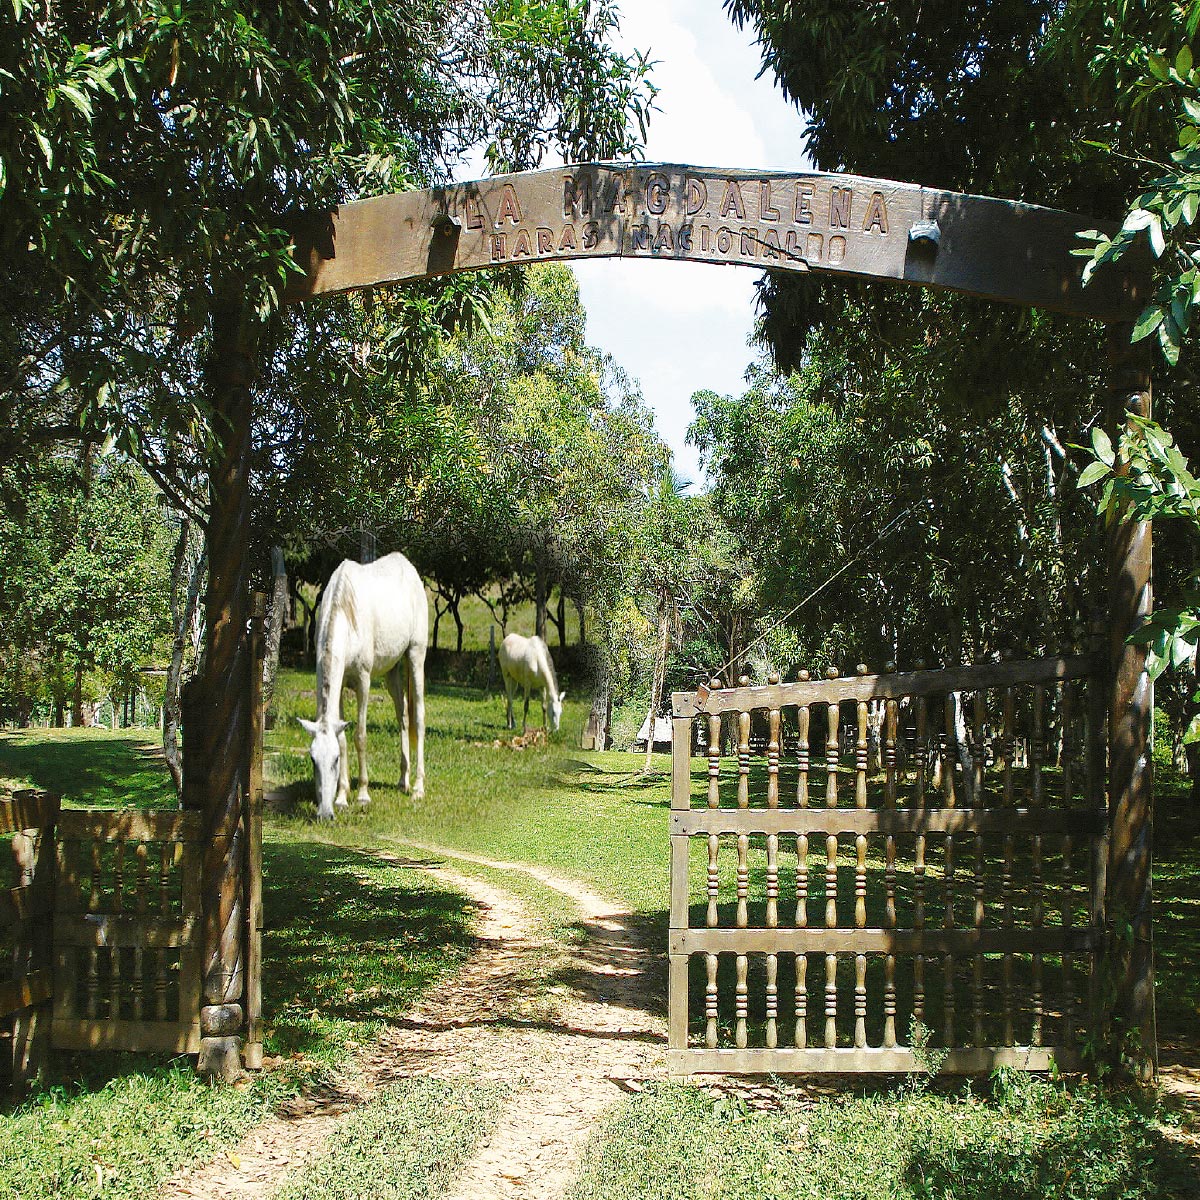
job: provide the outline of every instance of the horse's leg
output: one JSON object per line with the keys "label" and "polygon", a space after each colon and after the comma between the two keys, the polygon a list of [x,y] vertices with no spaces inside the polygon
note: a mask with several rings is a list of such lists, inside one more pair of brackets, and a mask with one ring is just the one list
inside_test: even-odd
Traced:
{"label": "horse's leg", "polygon": [[[335,808],[347,808],[349,788],[348,749],[344,727],[338,734],[339,751],[338,768],[338,785],[334,804]],[[340,716],[344,711],[344,692],[338,697],[338,711]]]}
{"label": "horse's leg", "polygon": [[358,804],[364,807],[370,803],[368,773],[366,751],[368,709],[369,705],[370,675],[368,671],[360,671],[356,683],[358,702],[355,741],[359,768],[357,798]]}
{"label": "horse's leg", "polygon": [[530,700],[530,695],[529,688],[525,686],[524,693],[524,703],[522,727],[522,734],[527,733],[528,712]]}
{"label": "horse's leg", "polygon": [[511,729],[515,728],[515,720],[513,702],[513,685],[509,677],[502,674],[502,679],[505,691],[506,699],[506,728]]}
{"label": "horse's leg", "polygon": [[541,691],[541,698],[543,714],[543,723],[542,728],[548,732],[547,697],[547,690],[544,685]]}
{"label": "horse's leg", "polygon": [[408,748],[408,708],[406,694],[405,661],[402,657],[387,675],[387,686],[392,697],[396,713],[400,743],[401,767],[400,788],[407,793],[409,787],[410,766]]}
{"label": "horse's leg", "polygon": [[424,798],[425,784],[424,742],[425,734],[425,662],[426,648],[422,645],[412,645],[408,652],[408,672],[410,723],[410,757],[414,764],[414,776],[412,794],[414,801]]}

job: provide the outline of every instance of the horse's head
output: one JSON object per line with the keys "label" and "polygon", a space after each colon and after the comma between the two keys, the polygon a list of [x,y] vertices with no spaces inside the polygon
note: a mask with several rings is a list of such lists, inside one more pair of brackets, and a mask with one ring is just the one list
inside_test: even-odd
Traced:
{"label": "horse's head", "polygon": [[310,756],[313,764],[318,820],[333,820],[334,802],[338,785],[340,751],[339,736],[349,723],[343,720],[325,721],[309,721],[298,717],[299,724],[311,735]]}
{"label": "horse's head", "polygon": [[565,698],[565,692],[559,692],[551,697],[549,703],[549,717],[552,731],[557,732],[559,729],[563,708],[563,702]]}

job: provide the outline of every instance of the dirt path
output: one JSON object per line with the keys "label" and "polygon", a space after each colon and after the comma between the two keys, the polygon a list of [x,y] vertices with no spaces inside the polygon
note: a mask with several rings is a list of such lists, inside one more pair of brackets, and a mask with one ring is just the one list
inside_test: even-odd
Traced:
{"label": "dirt path", "polygon": [[522,864],[504,863],[435,846],[396,840],[397,844],[432,855],[526,875],[570,898],[578,906],[584,935],[579,945],[569,950],[549,942],[517,898],[504,889],[443,865],[426,868],[476,901],[483,910],[477,946],[460,973],[432,989],[406,1020],[388,1028],[358,1061],[341,1087],[299,1101],[249,1132],[235,1150],[198,1170],[177,1174],[158,1193],[163,1199],[214,1200],[267,1197],[292,1173],[323,1150],[340,1121],[383,1086],[417,1074],[447,1078],[464,1074],[520,1085],[489,1138],[461,1173],[453,1200],[502,1197],[545,1198],[561,1196],[595,1117],[625,1091],[639,1089],[641,1080],[664,1074],[665,1022],[651,1011],[656,988],[654,956],[639,944],[626,913],[577,882]]}

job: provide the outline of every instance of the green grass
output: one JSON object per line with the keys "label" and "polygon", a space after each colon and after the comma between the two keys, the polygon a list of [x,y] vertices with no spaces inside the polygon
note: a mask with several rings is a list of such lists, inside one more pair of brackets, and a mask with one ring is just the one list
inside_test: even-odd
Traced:
{"label": "green grass", "polygon": [[384,1024],[398,1020],[425,989],[457,968],[470,947],[476,906],[422,871],[329,845],[272,834],[264,849],[264,1006],[267,1054],[300,1058],[323,1068],[337,1065],[351,1050],[374,1037]]}
{"label": "green grass", "polygon": [[389,1088],[340,1126],[326,1151],[276,1192],[273,1200],[420,1200],[441,1195],[450,1187],[458,1170],[494,1122],[508,1089],[498,1084],[460,1079],[455,1082],[413,1077]]}
{"label": "green grass", "polygon": [[[655,760],[662,773],[643,780],[637,777],[638,757],[616,753],[585,755],[576,751],[588,706],[578,699],[567,701],[561,729],[550,747],[520,751],[492,745],[512,737],[504,726],[504,699],[471,689],[430,683],[428,693],[426,800],[419,805],[400,789],[400,744],[392,703],[377,690],[372,693],[368,719],[368,761],[373,804],[365,811],[342,812],[323,835],[342,844],[377,845],[399,837],[440,844],[492,858],[533,863],[589,883],[602,893],[643,913],[664,912],[667,888],[669,782],[665,755]],[[312,677],[285,671],[277,689],[278,721],[268,737],[265,771],[269,786],[290,786],[298,799],[295,814],[279,823],[297,833],[309,826],[314,810],[307,736],[294,718],[313,715]],[[351,742],[352,780],[358,766]],[[560,916],[574,913],[570,904],[560,906]]]}
{"label": "green grass", "polygon": [[73,1200],[132,1200],[143,1197],[176,1168],[192,1160],[205,1159],[236,1142],[244,1130],[269,1113],[286,1088],[273,1076],[262,1076],[247,1089],[213,1088],[201,1083],[186,1060],[164,1065],[133,1055],[107,1077],[94,1056],[84,1067],[91,1077],[74,1083],[61,1082],[0,1122],[0,1196],[7,1200],[36,1200],[69,1197]]}
{"label": "green grass", "polygon": [[162,756],[160,734],[154,730],[86,728],[34,729],[0,732],[0,782],[15,787],[37,786],[60,794],[68,805],[96,807],[174,808],[178,802]]}
{"label": "green grass", "polygon": [[280,1062],[239,1090],[201,1085],[186,1059],[169,1062],[143,1055],[54,1055],[48,1080],[24,1105],[0,1123],[0,1199],[29,1200],[67,1196],[100,1200],[143,1196],[181,1164],[209,1157],[233,1143],[283,1099],[321,1082],[387,1022],[398,1020],[427,987],[456,968],[469,946],[475,908],[468,900],[419,872],[334,846],[271,837],[264,849],[264,1004],[267,1054]]}
{"label": "green grass", "polygon": [[985,1095],[966,1089],[947,1096],[913,1089],[878,1094],[829,1096],[814,1101],[797,1092],[781,1111],[752,1112],[738,1098],[681,1086],[658,1086],[623,1103],[605,1119],[590,1141],[570,1200],[738,1200],[749,1195],[768,1200],[1128,1200],[1177,1200],[1196,1195],[1194,1170],[1163,1133],[1157,1113],[1087,1087],[1069,1089],[1006,1072]]}
{"label": "green grass", "polygon": [[[0,1126],[0,1197],[28,1200],[61,1196],[107,1198],[142,1196],[178,1166],[229,1146],[284,1098],[322,1081],[387,1022],[398,1020],[426,988],[456,968],[469,948],[476,910],[470,901],[423,872],[269,827],[264,848],[264,1000],[266,1052],[280,1063],[241,1089],[213,1089],[200,1084],[186,1059],[168,1062],[148,1055],[54,1055],[45,1084]],[[0,771],[15,781],[62,791],[69,802],[109,806],[172,807],[176,801],[160,755],[153,754],[154,737],[134,731],[29,730],[0,739]]]}

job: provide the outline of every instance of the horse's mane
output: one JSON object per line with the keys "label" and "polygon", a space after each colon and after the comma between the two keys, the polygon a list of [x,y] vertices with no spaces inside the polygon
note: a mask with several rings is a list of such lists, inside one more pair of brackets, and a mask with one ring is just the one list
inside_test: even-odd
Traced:
{"label": "horse's mane", "polygon": [[554,695],[558,696],[559,692],[553,660],[548,645],[543,639],[539,648],[542,652],[543,664],[553,690]]}
{"label": "horse's mane", "polygon": [[[334,646],[331,634],[334,617],[340,614],[345,618],[351,629],[356,628],[358,621],[357,594],[351,575],[345,562],[336,568],[327,585],[320,604],[317,628],[318,714],[324,710],[321,692],[330,688],[329,668]],[[337,704],[340,699],[340,679],[337,688],[339,695],[334,702],[334,715],[337,716]]]}

